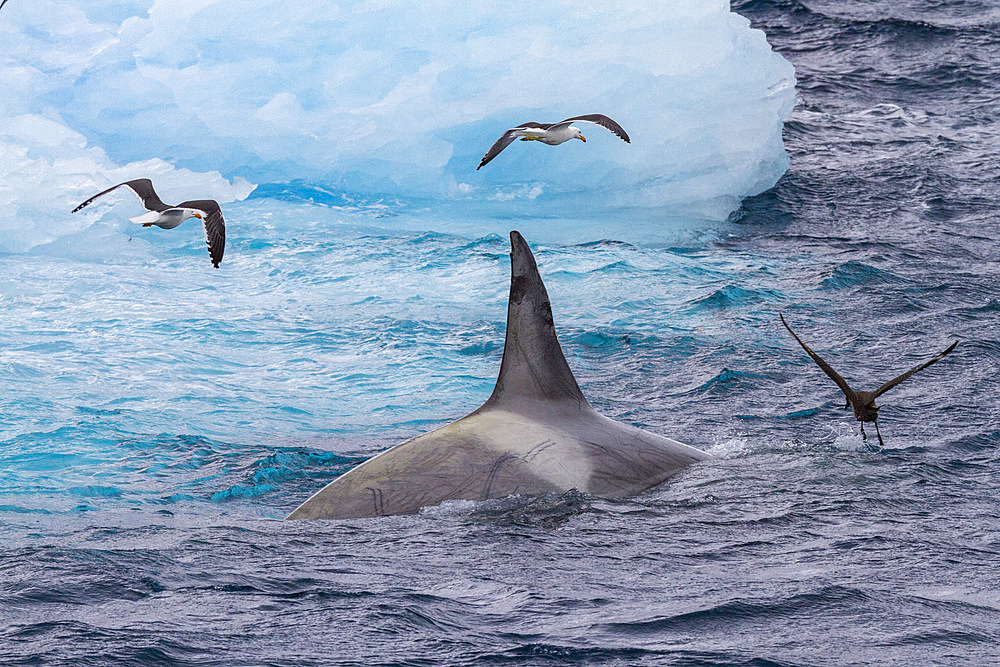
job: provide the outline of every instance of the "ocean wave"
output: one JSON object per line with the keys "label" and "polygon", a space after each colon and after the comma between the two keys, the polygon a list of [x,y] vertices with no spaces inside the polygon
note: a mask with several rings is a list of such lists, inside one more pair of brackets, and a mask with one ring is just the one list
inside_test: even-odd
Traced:
{"label": "ocean wave", "polygon": [[752,372],[735,370],[724,368],[723,370],[708,380],[688,392],[689,393],[701,393],[716,390],[724,390],[728,391],[732,385],[747,385],[751,386],[755,384],[752,380],[764,379],[765,376]]}
{"label": "ocean wave", "polygon": [[716,290],[709,294],[694,301],[692,308],[692,312],[704,311],[737,309],[779,299],[781,295],[777,292],[772,290],[761,290],[745,288],[730,284]]}
{"label": "ocean wave", "polygon": [[821,289],[841,289],[863,285],[870,285],[901,281],[898,277],[889,272],[855,260],[851,260],[834,268],[832,274],[821,282]]}
{"label": "ocean wave", "polygon": [[758,623],[804,616],[808,614],[822,613],[827,614],[870,602],[873,598],[861,589],[849,586],[824,586],[814,591],[787,596],[774,600],[761,601],[731,600],[701,609],[625,623],[609,623],[603,628],[615,634],[631,635],[662,634],[681,631],[690,632],[710,627],[716,632],[722,627],[740,625],[747,621]]}

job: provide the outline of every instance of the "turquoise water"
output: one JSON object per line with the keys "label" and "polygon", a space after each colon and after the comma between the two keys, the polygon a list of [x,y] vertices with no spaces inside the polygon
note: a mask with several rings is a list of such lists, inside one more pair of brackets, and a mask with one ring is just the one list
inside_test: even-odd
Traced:
{"label": "turquoise water", "polygon": [[[289,448],[297,466],[328,462],[320,449],[362,457],[474,408],[490,394],[502,352],[509,270],[508,241],[496,234],[472,239],[443,232],[401,232],[392,228],[394,219],[342,214],[329,209],[255,200],[226,207],[231,221],[228,252],[223,270],[208,267],[198,225],[173,234],[139,229],[121,256],[93,261],[44,256],[3,258],[6,326],[3,376],[11,403],[3,434],[28,470],[56,472],[59,482],[17,479],[6,489],[12,509],[24,502],[36,510],[42,488],[50,494],[42,505],[48,511],[156,504],[184,499],[219,501],[278,493],[300,471],[267,477],[272,448]],[[705,345],[714,337],[708,329],[719,311],[738,312],[781,297],[780,286],[739,288],[732,260],[687,247],[646,248],[619,242],[596,242],[579,245],[536,245],[569,359],[596,402],[638,423],[628,391],[657,399],[730,376],[723,367],[691,368],[692,377],[651,379],[643,368]],[[186,451],[204,438],[231,452],[217,460],[196,449],[182,465],[161,450]],[[259,448],[260,465],[239,461],[247,448]],[[165,473],[184,468],[183,493],[175,493],[182,480]],[[132,454],[123,457],[119,449],[125,441]],[[677,312],[665,322],[658,312]],[[283,508],[264,515],[283,517]]]}

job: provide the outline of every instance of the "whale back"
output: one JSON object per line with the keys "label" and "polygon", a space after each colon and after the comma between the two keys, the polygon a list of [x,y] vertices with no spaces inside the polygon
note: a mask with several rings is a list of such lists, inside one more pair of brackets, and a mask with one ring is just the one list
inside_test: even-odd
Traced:
{"label": "whale back", "polygon": [[601,416],[586,401],[569,367],[555,333],[550,302],[533,257],[524,239],[515,231],[511,233],[511,285],[504,355],[494,392],[482,406],[465,417],[400,444],[376,456],[329,483],[290,514],[288,519],[340,519],[416,513],[422,508],[450,500],[484,500],[518,494],[528,496],[574,489],[608,499],[631,495],[660,483],[686,466],[710,455],[681,443]]}

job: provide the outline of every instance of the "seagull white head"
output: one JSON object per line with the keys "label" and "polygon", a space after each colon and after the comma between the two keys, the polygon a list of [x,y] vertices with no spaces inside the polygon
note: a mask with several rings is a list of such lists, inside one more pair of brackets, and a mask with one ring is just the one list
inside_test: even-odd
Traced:
{"label": "seagull white head", "polygon": [[586,143],[586,138],[582,134],[581,130],[575,126],[571,126],[570,129],[573,134],[573,138],[577,138]]}

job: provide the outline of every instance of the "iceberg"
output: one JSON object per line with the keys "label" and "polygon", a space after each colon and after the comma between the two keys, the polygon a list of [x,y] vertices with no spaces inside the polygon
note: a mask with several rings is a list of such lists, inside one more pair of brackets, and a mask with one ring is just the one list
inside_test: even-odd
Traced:
{"label": "iceberg", "polygon": [[[588,216],[636,210],[659,217],[724,219],[742,199],[770,188],[788,167],[780,130],[795,101],[795,71],[745,19],[731,12],[727,0],[675,0],[620,4],[594,0],[492,3],[301,0],[89,0],[85,3],[39,0],[5,6],[0,34],[4,94],[0,104],[0,248],[17,252],[94,221],[100,210],[64,224],[14,222],[15,217],[52,218],[97,189],[128,178],[152,175],[158,185],[226,202],[246,198],[257,184],[260,196],[288,197],[298,183],[356,201],[387,201],[495,215]],[[585,113],[605,113],[621,123],[633,139],[629,146],[601,128],[586,128],[589,141],[551,147],[533,143],[514,145],[477,173],[478,160],[504,130],[527,120],[550,122]]]}

